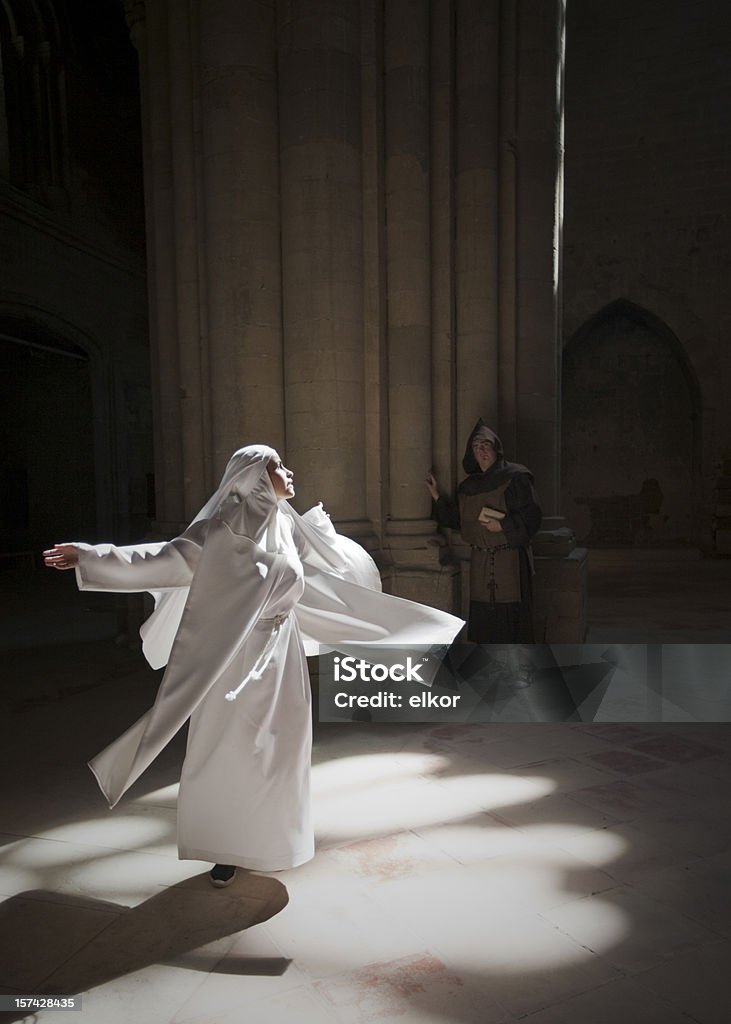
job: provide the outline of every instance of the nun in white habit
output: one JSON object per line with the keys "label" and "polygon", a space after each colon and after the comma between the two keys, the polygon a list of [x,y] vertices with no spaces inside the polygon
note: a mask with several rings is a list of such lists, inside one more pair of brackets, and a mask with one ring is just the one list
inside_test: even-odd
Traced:
{"label": "nun in white habit", "polygon": [[128,546],[60,544],[44,553],[46,565],[60,569],[75,568],[79,589],[124,592],[149,591],[155,595],[156,609],[141,629],[144,654],[155,669],[168,664],[153,707],[89,764],[112,808],[189,717],[190,726],[178,797],[178,857],[215,862],[210,881],[221,887],[232,881],[236,867],[273,871],[295,867],[314,856],[314,841],[310,806],[311,698],[305,653],[317,653],[317,644],[352,642],[399,644],[442,644],[451,642],[464,623],[460,619],[432,608],[380,593],[380,576],[371,558],[358,544],[337,534],[320,505],[300,517],[286,500],[294,496],[293,477],[274,449],[254,444],[234,453],[217,490],[181,536],[169,542]]}

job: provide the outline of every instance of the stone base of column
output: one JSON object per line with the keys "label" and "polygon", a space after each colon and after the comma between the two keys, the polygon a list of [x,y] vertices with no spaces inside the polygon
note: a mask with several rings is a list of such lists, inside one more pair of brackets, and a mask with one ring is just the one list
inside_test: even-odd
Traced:
{"label": "stone base of column", "polygon": [[383,586],[384,592],[410,600],[416,601],[453,614],[459,614],[460,594],[460,570],[459,565],[449,562],[436,569],[421,569],[390,565],[382,571]]}
{"label": "stone base of column", "polygon": [[437,531],[437,524],[431,519],[417,520],[392,520],[387,523],[383,541],[383,549],[387,564],[394,567],[436,571],[440,570],[445,558],[451,558],[446,551],[446,541],[442,534]]}
{"label": "stone base of column", "polygon": [[576,547],[574,534],[563,517],[550,517],[543,520],[542,528],[532,541],[535,566],[534,589],[534,617],[536,642],[557,643],[583,643],[587,629],[588,553],[586,548]]}
{"label": "stone base of column", "polygon": [[391,521],[387,524],[383,547],[384,566],[382,574],[384,590],[399,597],[420,602],[451,613],[460,608],[460,567],[446,546],[445,540],[433,520],[405,520],[401,521]]}

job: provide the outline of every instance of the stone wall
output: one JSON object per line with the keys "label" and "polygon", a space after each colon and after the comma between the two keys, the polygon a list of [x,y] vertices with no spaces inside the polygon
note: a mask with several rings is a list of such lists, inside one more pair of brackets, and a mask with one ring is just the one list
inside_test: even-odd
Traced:
{"label": "stone wall", "polygon": [[296,503],[302,508],[324,499],[339,528],[375,551],[389,590],[446,607],[460,607],[459,563],[433,522],[424,477],[433,469],[447,491],[459,480],[465,438],[480,415],[502,432],[508,455],[533,467],[547,515],[558,515],[558,351],[563,3],[520,0],[361,0],[224,0],[186,7],[163,1],[126,4],[133,39],[141,58],[152,357],[156,383],[156,476],[160,529],[167,534],[196,512],[235,447],[260,439],[276,445],[298,473]]}
{"label": "stone wall", "polygon": [[39,547],[66,537],[110,539],[144,535],[149,521],[147,478],[153,472],[139,129],[136,87],[136,61],[120,8],[105,0],[91,13],[76,6],[62,16],[48,3],[38,10],[29,4],[9,0],[0,14],[2,86],[0,104],[0,358],[2,382],[3,471],[14,496],[3,508],[0,544],[4,550]]}
{"label": "stone wall", "polygon": [[[437,531],[424,477],[434,470],[446,492],[459,480],[465,439],[480,415],[502,434],[507,456],[532,467],[549,527],[536,551],[544,559],[567,558],[573,542],[559,515],[559,350],[564,0],[220,0],[182,4],[170,0],[129,0],[123,5],[139,65],[155,461],[156,531],[167,537],[190,519],[215,484],[231,451],[249,441],[268,441],[296,468],[299,508],[324,499],[339,528],[372,549],[383,570],[387,589],[460,611],[464,589],[463,546]],[[128,187],[132,146],[127,65],[110,41],[112,0],[103,0],[96,14],[71,20],[81,63],[66,75],[68,111],[48,84],[48,125],[22,158],[43,170],[28,186],[16,157],[6,167],[8,202],[28,210],[31,222],[11,242],[30,256],[9,286],[51,339],[60,338],[88,369],[97,490],[119,523],[143,494],[141,467],[146,448],[144,337],[135,236],[137,192]],[[63,60],[65,40],[51,38],[36,54],[41,73],[49,46]],[[579,633],[582,609],[561,608],[562,630],[572,616]],[[8,136],[17,156],[20,123],[15,108]],[[31,288],[31,260],[44,270],[43,288]],[[543,573],[549,592],[562,574]]]}
{"label": "stone wall", "polygon": [[[723,455],[731,446],[731,407],[727,400],[731,379],[731,291],[727,285],[731,254],[731,180],[728,169],[731,80],[728,73],[731,8],[708,0],[671,3],[582,0],[568,7],[567,57],[564,309],[565,364],[574,373],[580,360],[586,402],[596,393],[593,425],[583,422],[597,436],[591,441],[577,429],[564,434],[564,511],[586,536],[592,529],[582,498],[605,506],[610,530],[627,542],[626,505],[647,480],[657,479],[665,499],[655,518],[633,543],[683,542],[711,546],[715,490]],[[606,312],[619,300],[639,333],[631,336],[606,330]],[[591,358],[608,363],[596,392],[589,379]],[[567,402],[577,402],[574,380],[564,380]],[[648,329],[654,339],[656,366],[647,349]],[[591,328],[603,322],[604,342]]]}

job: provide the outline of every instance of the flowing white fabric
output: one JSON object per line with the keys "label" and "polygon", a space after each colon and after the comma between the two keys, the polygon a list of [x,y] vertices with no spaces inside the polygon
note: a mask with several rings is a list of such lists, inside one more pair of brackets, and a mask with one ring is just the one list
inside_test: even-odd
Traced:
{"label": "flowing white fabric", "polygon": [[[238,450],[229,460],[218,488],[196,515],[183,536],[195,539],[201,536],[201,527],[197,524],[205,524],[214,517],[225,518],[233,513],[238,519],[237,531],[264,546],[268,550],[276,550],[282,539],[275,520],[276,500],[268,473],[264,472],[270,460],[277,457],[276,450],[264,445],[253,445]],[[143,643],[143,653],[153,668],[160,668],[167,664],[174,639],[184,611],[188,595],[187,587],[175,590],[151,591],[155,601],[155,611],[146,621],[140,631]]]}
{"label": "flowing white fabric", "polygon": [[[178,800],[178,856],[273,871],[309,860],[314,850],[309,798],[309,765],[311,741],[310,692],[304,646],[342,642],[448,644],[463,625],[462,620],[428,607],[380,593],[380,578],[374,562],[358,544],[338,535],[320,506],[301,517],[284,501],[278,502],[265,467],[276,452],[264,446],[248,446],[234,455],[217,490],[182,536],[166,544],[81,547],[76,577],[81,589],[155,592],[157,608],[142,630],[144,651],[153,666],[168,665],[152,709],[89,763],[112,807],[189,717],[191,722]],[[236,701],[225,699],[235,690]]]}

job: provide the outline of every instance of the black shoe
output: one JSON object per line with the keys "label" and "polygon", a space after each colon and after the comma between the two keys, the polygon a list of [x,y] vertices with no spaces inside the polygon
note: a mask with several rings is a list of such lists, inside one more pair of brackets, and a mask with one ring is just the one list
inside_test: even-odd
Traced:
{"label": "black shoe", "polygon": [[237,867],[230,865],[216,864],[209,873],[209,880],[214,887],[221,888],[225,887],[232,883],[236,875]]}

